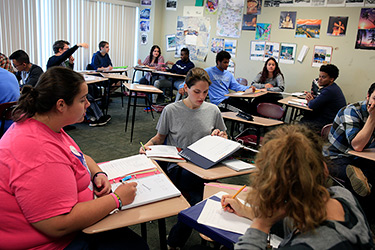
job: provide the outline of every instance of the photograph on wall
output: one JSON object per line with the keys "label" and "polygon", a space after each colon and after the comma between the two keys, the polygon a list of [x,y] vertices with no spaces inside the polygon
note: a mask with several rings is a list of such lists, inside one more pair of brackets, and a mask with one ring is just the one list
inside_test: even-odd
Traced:
{"label": "photograph on wall", "polygon": [[294,64],[297,45],[296,44],[288,43],[281,43],[280,49],[279,62],[279,63],[288,64]]}
{"label": "photograph on wall", "polygon": [[355,47],[357,49],[361,49],[374,50],[375,48],[375,8],[363,8],[362,7],[358,26],[357,37]]}
{"label": "photograph on wall", "polygon": [[204,5],[205,13],[208,14],[216,14],[218,7],[218,0],[206,0]]}
{"label": "photograph on wall", "polygon": [[314,46],[313,56],[312,67],[319,67],[323,65],[331,63],[332,54],[333,48],[329,46]]}
{"label": "photograph on wall", "polygon": [[280,0],[265,0],[264,3],[264,7],[279,7],[280,5]]}
{"label": "photograph on wall", "polygon": [[246,6],[246,14],[259,15],[261,14],[262,0],[246,0],[247,5]]}
{"label": "photograph on wall", "polygon": [[329,7],[344,7],[345,5],[345,0],[327,0],[326,6],[327,5]]}
{"label": "photograph on wall", "polygon": [[144,21],[144,20],[140,22],[140,31],[145,32],[149,32],[150,21]]}
{"label": "photograph on wall", "polygon": [[257,16],[257,15],[246,14],[244,15],[243,16],[243,21],[242,30],[249,30],[254,31],[256,30]]}
{"label": "photograph on wall", "polygon": [[321,19],[297,19],[297,23],[295,37],[317,38],[319,38],[320,34]]}
{"label": "photograph on wall", "polygon": [[166,50],[169,51],[175,51],[176,49],[176,38],[175,34],[170,34],[172,35],[166,35]]}
{"label": "photograph on wall", "polygon": [[211,45],[211,52],[216,53],[217,53],[223,50],[224,48],[224,39],[218,38],[212,38]]}
{"label": "photograph on wall", "polygon": [[364,6],[364,0],[346,0],[346,7],[357,7]]}
{"label": "photograph on wall", "polygon": [[375,7],[375,0],[365,0],[365,6],[368,7]]}
{"label": "photograph on wall", "polygon": [[271,26],[271,24],[267,23],[257,23],[256,28],[255,40],[270,40]]}
{"label": "photograph on wall", "polygon": [[146,8],[148,9],[144,9],[140,11],[140,19],[150,19],[150,9]]}
{"label": "photograph on wall", "polygon": [[265,52],[265,46],[266,42],[264,41],[251,41],[250,44],[250,60],[257,61],[263,61],[264,56]]}
{"label": "photograph on wall", "polygon": [[177,9],[177,0],[166,0],[166,10],[171,10],[176,11]]}
{"label": "photograph on wall", "polygon": [[294,3],[293,0],[280,0],[280,5],[279,3],[280,7],[292,7]]}
{"label": "photograph on wall", "polygon": [[348,21],[348,17],[336,17],[331,16],[329,19],[327,30],[327,35],[334,36],[345,36],[346,32],[347,25]]}
{"label": "photograph on wall", "polygon": [[152,4],[152,0],[141,0],[141,5],[144,6],[151,6]]}
{"label": "photograph on wall", "polygon": [[229,54],[230,52],[231,57],[234,58],[236,57],[236,50],[237,40],[233,40],[225,39],[224,44],[224,50],[228,52]]}
{"label": "photograph on wall", "polygon": [[266,42],[265,47],[264,59],[262,60],[266,61],[270,58],[272,57],[277,61],[279,60],[279,56],[280,44],[276,42]]}
{"label": "photograph on wall", "polygon": [[293,29],[295,28],[296,18],[297,12],[281,11],[280,13],[280,17],[279,28],[282,29]]}
{"label": "photograph on wall", "polygon": [[311,0],[311,7],[322,7],[326,5],[326,0]]}
{"label": "photograph on wall", "polygon": [[218,9],[217,26],[216,35],[219,36],[234,38],[239,38],[241,34],[242,26],[242,21],[244,5],[244,0],[220,0]]}
{"label": "photograph on wall", "polygon": [[311,6],[311,0],[294,0],[294,7],[306,7]]}
{"label": "photograph on wall", "polygon": [[141,45],[146,45],[148,42],[148,34],[146,33],[142,33],[141,36],[141,40],[140,38]]}

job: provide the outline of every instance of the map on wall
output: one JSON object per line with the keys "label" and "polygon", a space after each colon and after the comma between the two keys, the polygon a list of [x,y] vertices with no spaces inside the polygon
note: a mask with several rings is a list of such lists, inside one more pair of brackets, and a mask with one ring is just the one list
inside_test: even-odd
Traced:
{"label": "map on wall", "polygon": [[189,49],[190,53],[190,59],[192,60],[205,61],[207,55],[209,50],[209,41],[210,23],[210,19],[207,17],[183,17],[179,16],[177,19],[176,47],[175,57],[179,57],[181,49],[185,47]]}
{"label": "map on wall", "polygon": [[219,3],[218,9],[217,28],[216,35],[226,37],[239,38],[241,34],[243,12],[244,6],[244,0],[220,0]]}

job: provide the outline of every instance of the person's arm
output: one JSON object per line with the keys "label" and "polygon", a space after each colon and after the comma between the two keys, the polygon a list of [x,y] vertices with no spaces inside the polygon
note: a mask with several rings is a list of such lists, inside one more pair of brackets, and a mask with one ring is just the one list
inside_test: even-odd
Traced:
{"label": "person's arm", "polygon": [[229,89],[236,91],[246,91],[251,86],[246,86],[239,84],[231,73],[230,73],[231,75],[229,87]]}
{"label": "person's arm", "polygon": [[43,75],[43,70],[39,67],[35,67],[34,65],[34,67],[30,72],[28,77],[26,81],[26,84],[30,85],[34,87],[37,83],[42,73]]}
{"label": "person's arm", "polygon": [[235,198],[234,200],[232,197],[232,195],[223,195],[221,200],[221,204],[223,208],[223,210],[232,213],[234,213],[239,216],[249,218],[247,219],[253,220],[255,216],[254,217],[254,212],[251,206],[246,206],[239,201],[239,200]]}
{"label": "person's arm", "polygon": [[18,81],[18,82],[22,80],[21,73],[20,71],[16,71],[18,72],[14,72],[14,74],[16,77]]}
{"label": "person's arm", "polygon": [[283,92],[285,88],[285,84],[283,76],[280,74],[278,74],[274,80],[276,81],[276,86],[274,86],[271,84],[268,85],[266,84],[267,91],[279,92]]}
{"label": "person's arm", "polygon": [[[145,149],[148,150],[151,149],[147,146],[156,145],[161,145],[163,144],[165,140],[167,135],[163,135],[159,133],[158,133],[153,137],[145,144],[144,145]],[[145,154],[145,150],[144,151],[143,147],[140,147],[139,153],[141,154]]]}
{"label": "person's arm", "polygon": [[322,108],[327,105],[328,102],[334,98],[335,93],[330,91],[325,88],[323,88],[320,95],[319,95],[314,98],[314,96],[310,93],[306,93],[306,95],[305,99],[306,99],[308,103],[308,107],[314,110],[318,110]]}
{"label": "person's arm", "polygon": [[363,127],[356,135],[352,140],[351,143],[352,148],[356,151],[362,151],[369,142],[371,138],[374,131],[375,125],[375,103],[372,103],[371,106],[367,107],[369,114],[368,118],[365,123]]}
{"label": "person's arm", "polygon": [[159,56],[158,61],[158,63],[156,67],[154,67],[158,70],[164,71],[165,69],[164,57],[163,56]]}
{"label": "person's arm", "polygon": [[256,77],[254,79],[251,84],[251,86],[253,86],[257,89],[263,89],[265,86],[266,85],[260,82],[261,74],[262,73],[258,73]]}
{"label": "person's arm", "polygon": [[109,194],[111,190],[111,185],[106,175],[102,174],[97,174],[98,172],[102,172],[102,171],[95,161],[89,156],[88,155],[84,155],[87,164],[91,174],[91,177],[92,181],[95,186],[95,190],[94,191],[97,196],[100,197],[104,195]]}

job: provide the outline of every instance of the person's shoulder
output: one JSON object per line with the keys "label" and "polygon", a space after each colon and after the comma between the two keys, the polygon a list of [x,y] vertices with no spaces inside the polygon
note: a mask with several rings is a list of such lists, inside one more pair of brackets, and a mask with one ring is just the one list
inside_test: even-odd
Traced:
{"label": "person's shoulder", "polygon": [[203,102],[201,107],[204,109],[220,112],[220,110],[216,104],[215,106],[215,104],[204,101],[205,102]]}
{"label": "person's shoulder", "polygon": [[40,71],[43,73],[43,70],[39,65],[33,64],[32,63],[31,70]]}

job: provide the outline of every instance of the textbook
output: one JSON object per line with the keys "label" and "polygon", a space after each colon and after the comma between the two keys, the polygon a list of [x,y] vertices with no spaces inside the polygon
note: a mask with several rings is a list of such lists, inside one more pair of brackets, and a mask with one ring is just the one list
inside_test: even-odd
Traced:
{"label": "textbook", "polygon": [[242,145],[240,143],[226,139],[222,137],[209,135],[202,138],[186,148],[178,154],[187,160],[192,162],[198,166],[207,169],[213,166],[240,149]]}
{"label": "textbook", "polygon": [[150,150],[146,150],[146,156],[151,159],[156,160],[170,162],[186,162],[184,158],[183,158],[177,153],[182,150],[174,146],[166,145],[152,145],[154,146],[149,146]]}
{"label": "textbook", "polygon": [[254,169],[255,167],[255,165],[248,163],[245,162],[237,159],[230,159],[222,162],[224,165],[236,171],[241,171],[250,169]]}

